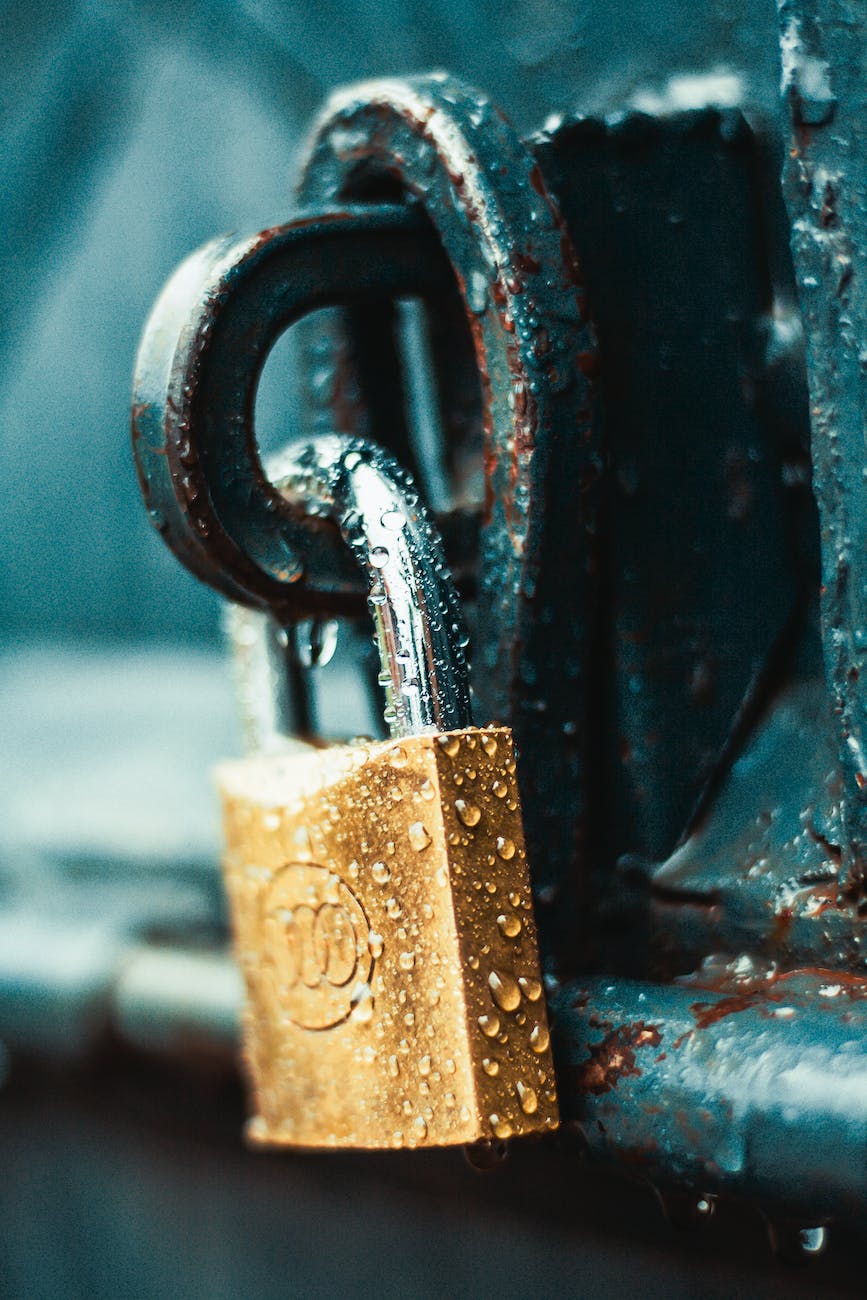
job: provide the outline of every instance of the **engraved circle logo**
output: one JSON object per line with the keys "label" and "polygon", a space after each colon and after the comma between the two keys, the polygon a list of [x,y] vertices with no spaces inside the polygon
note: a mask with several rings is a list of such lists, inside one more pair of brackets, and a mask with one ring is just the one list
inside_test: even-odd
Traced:
{"label": "engraved circle logo", "polygon": [[374,963],[368,947],[369,926],[362,907],[346,883],[332,871],[317,865],[291,863],[281,869],[271,882],[264,901],[265,952],[274,996],[281,1014],[300,1027],[315,1030],[327,1029],[345,1020],[351,1012],[357,987],[368,981]]}

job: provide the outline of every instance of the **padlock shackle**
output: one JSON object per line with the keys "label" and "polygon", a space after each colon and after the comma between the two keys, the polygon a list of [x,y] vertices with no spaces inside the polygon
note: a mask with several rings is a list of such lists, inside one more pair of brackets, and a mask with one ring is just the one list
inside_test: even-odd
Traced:
{"label": "padlock shackle", "polygon": [[448,732],[473,725],[468,668],[464,650],[466,639],[458,597],[437,532],[419,497],[412,479],[383,449],[365,440],[337,435],[324,435],[290,445],[268,464],[268,476],[291,506],[300,511],[332,519],[368,577],[370,607],[386,700],[384,717],[392,736],[399,738],[431,731]]}

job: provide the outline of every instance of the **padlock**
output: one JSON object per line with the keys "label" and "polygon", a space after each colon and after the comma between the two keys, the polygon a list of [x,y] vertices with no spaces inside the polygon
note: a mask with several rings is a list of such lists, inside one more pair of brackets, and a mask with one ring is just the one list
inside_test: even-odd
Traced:
{"label": "padlock", "polygon": [[256,1109],[247,1131],[255,1143],[312,1147],[399,1148],[499,1140],[557,1127],[558,1110],[511,735],[506,727],[473,728],[458,601],[437,538],[406,474],[377,447],[330,435],[288,450],[273,478],[293,507],[333,518],[367,574],[391,740],[248,756],[219,768],[226,841],[224,864],[238,958],[246,983],[244,1054]]}

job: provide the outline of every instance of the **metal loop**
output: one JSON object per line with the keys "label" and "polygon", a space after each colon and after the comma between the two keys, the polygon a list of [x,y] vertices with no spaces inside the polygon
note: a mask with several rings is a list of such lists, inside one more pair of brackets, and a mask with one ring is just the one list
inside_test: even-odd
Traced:
{"label": "metal loop", "polygon": [[381,207],[304,216],[251,238],[226,237],[209,243],[180,266],[157,301],[142,337],[135,373],[132,429],[141,489],[152,521],[179,559],[199,577],[232,599],[274,611],[279,618],[357,606],[358,576],[332,526],[291,509],[265,475],[256,447],[253,419],[256,384],[270,348],[284,329],[305,313],[339,302],[389,299],[402,294],[433,292],[450,273],[442,252],[413,210]]}
{"label": "metal loop", "polygon": [[343,539],[368,577],[370,606],[381,665],[380,682],[386,694],[385,720],[393,737],[408,736],[433,729],[441,732],[472,726],[468,670],[464,652],[466,640],[456,591],[444,559],[441,543],[409,475],[381,449],[366,441],[331,435],[292,445],[268,464],[274,481],[289,504],[311,515],[329,517],[339,526]]}

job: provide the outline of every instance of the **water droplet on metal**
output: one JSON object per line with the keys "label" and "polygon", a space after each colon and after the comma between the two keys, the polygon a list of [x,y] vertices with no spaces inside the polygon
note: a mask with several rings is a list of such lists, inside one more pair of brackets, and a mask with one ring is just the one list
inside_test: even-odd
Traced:
{"label": "water droplet on metal", "polygon": [[516,848],[514,841],[506,837],[498,837],[496,841],[496,851],[500,858],[506,861],[510,860],[515,856]]}
{"label": "water droplet on metal", "polygon": [[538,1099],[537,1094],[534,1088],[519,1081],[517,1084],[517,1090],[522,1111],[529,1116],[537,1112],[538,1106]]}
{"label": "water droplet on metal", "polygon": [[391,879],[391,872],[388,866],[382,861],[378,861],[373,864],[371,868],[371,874],[373,879],[377,884],[384,885]]}
{"label": "water droplet on metal", "polygon": [[512,914],[504,914],[497,916],[497,923],[501,932],[505,937],[514,938],[521,932],[522,926],[520,919]]}
{"label": "water droplet on metal", "polygon": [[550,1038],[548,1030],[546,1026],[542,1024],[536,1024],[530,1034],[530,1046],[535,1053],[541,1054],[547,1051],[550,1043]]}
{"label": "water droplet on metal", "polygon": [[509,1122],[495,1113],[492,1113],[489,1117],[489,1123],[496,1137],[505,1140],[512,1136],[512,1128]]}
{"label": "water droplet on metal", "polygon": [[446,734],[438,737],[438,742],[441,748],[448,757],[455,757],[459,751],[460,747],[460,739],[458,735]]}
{"label": "water droplet on metal", "polygon": [[490,1015],[481,1015],[478,1019],[478,1023],[484,1035],[490,1038],[495,1038],[500,1030],[500,1022],[499,1017],[495,1014]]}
{"label": "water droplet on metal", "polygon": [[481,810],[474,804],[459,799],[455,801],[455,809],[459,818],[464,825],[471,828],[476,826],[479,822],[481,818]]}
{"label": "water droplet on metal", "polygon": [[512,975],[506,972],[492,970],[488,978],[488,983],[494,1001],[501,1010],[508,1012],[516,1010],[521,1001],[521,992],[518,984]]}
{"label": "water droplet on metal", "polygon": [[427,829],[422,822],[416,821],[409,826],[408,831],[408,836],[411,846],[416,852],[420,852],[426,849],[432,842],[431,837]]}

